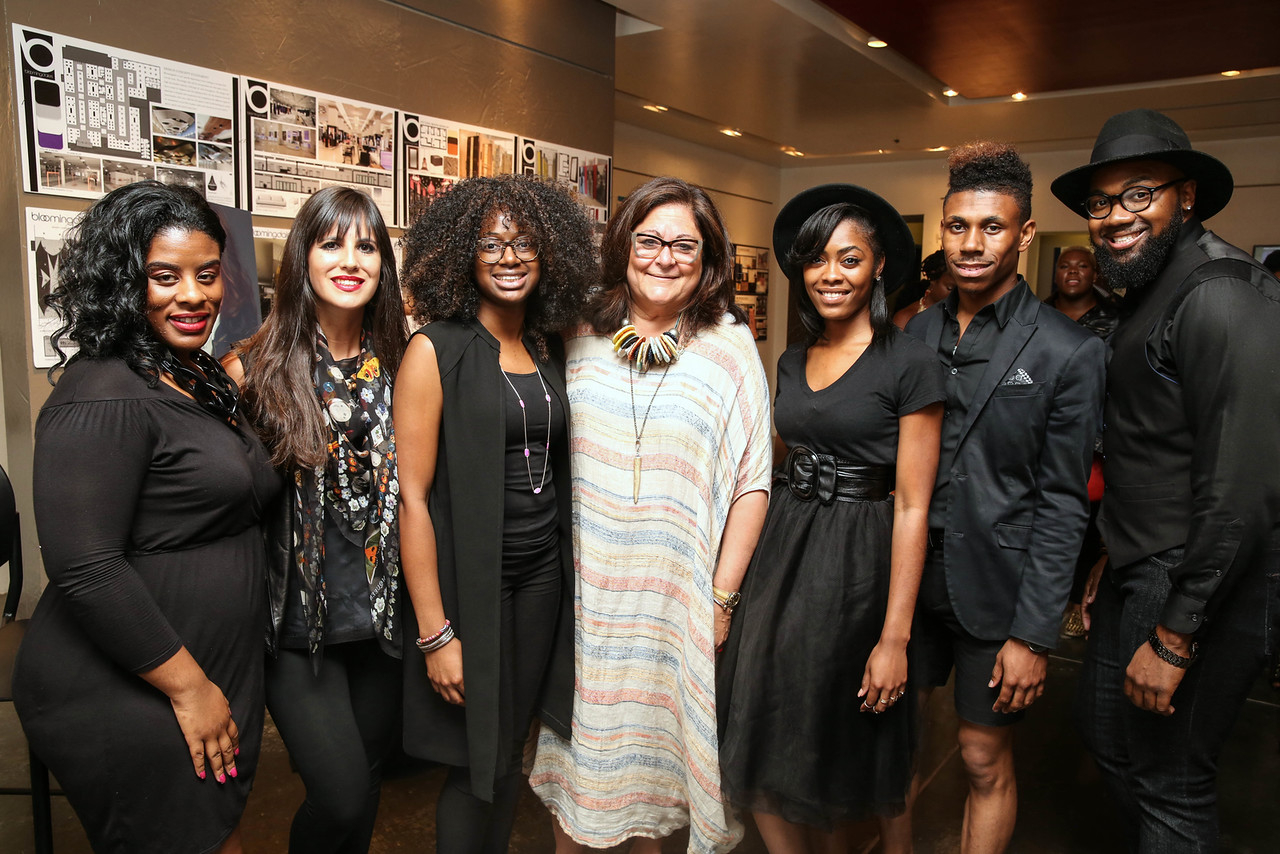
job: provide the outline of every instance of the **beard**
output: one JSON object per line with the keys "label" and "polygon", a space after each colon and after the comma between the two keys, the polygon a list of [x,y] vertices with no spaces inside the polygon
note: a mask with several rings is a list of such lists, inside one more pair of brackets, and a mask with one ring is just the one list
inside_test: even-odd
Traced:
{"label": "beard", "polygon": [[1165,228],[1159,232],[1152,232],[1142,248],[1122,262],[1113,256],[1106,245],[1090,238],[1097,250],[1095,254],[1099,273],[1113,289],[1138,289],[1151,283],[1163,268],[1170,252],[1177,241],[1184,220],[1181,208],[1177,207]]}

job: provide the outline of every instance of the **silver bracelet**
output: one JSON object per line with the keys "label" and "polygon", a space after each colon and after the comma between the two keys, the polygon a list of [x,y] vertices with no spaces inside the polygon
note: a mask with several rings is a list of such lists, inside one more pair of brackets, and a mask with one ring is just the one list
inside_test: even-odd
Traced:
{"label": "silver bracelet", "polygon": [[443,647],[456,637],[451,625],[448,625],[436,636],[430,639],[417,639],[416,644],[421,653],[426,653],[433,652]]}

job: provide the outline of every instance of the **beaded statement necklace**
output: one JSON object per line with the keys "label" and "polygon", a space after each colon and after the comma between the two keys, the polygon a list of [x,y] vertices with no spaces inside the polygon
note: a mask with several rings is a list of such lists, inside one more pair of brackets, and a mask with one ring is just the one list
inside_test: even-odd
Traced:
{"label": "beaded statement necklace", "polygon": [[628,322],[614,334],[612,341],[614,351],[624,358],[637,369],[643,371],[660,364],[668,365],[677,360],[681,352],[679,344],[679,325],[656,336],[640,336],[633,323]]}
{"label": "beaded statement necklace", "polygon": [[190,354],[191,368],[178,360],[171,351],[167,351],[159,366],[161,370],[169,374],[177,386],[192,396],[196,403],[208,413],[232,426],[237,426],[238,386],[224,371],[218,361],[199,348]]}
{"label": "beaded statement necklace", "polygon": [[530,488],[535,495],[541,493],[546,481],[549,453],[549,445],[552,417],[551,398],[540,372],[535,362],[535,373],[539,380],[547,406],[547,432],[544,444],[544,455],[541,479],[537,486],[534,485],[531,467],[531,453],[529,445],[526,404],[521,395],[505,370],[502,370],[503,375],[518,401],[521,410],[524,438],[524,455]]}

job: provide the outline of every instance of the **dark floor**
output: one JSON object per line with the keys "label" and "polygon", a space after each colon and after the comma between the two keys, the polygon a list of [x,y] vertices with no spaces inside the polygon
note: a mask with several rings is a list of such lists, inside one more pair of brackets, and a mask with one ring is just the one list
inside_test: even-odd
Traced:
{"label": "dark floor", "polygon": [[[1017,828],[1010,851],[1028,854],[1100,854],[1121,850],[1114,844],[1116,825],[1096,770],[1069,723],[1069,708],[1083,644],[1069,641],[1052,660],[1048,690],[1017,731],[1017,756],[1020,803]],[[1224,852],[1235,854],[1274,854],[1280,846],[1280,693],[1259,681],[1223,757],[1220,784]],[[920,763],[927,781],[917,807],[915,826],[916,851],[921,854],[957,851],[965,785],[954,743],[955,722],[948,689],[936,693],[928,713],[931,725]],[[386,783],[372,853],[434,851],[434,801],[443,778],[440,769],[408,769]],[[290,769],[281,741],[269,724],[255,790],[244,817],[244,837],[249,854],[286,851],[289,821],[302,796],[302,785]],[[510,847],[515,854],[540,854],[554,850],[548,814],[527,790]],[[0,853],[27,854],[33,850],[28,800],[20,795],[0,797]],[[9,703],[0,707],[0,785],[23,785],[26,778],[26,749]],[[55,849],[59,854],[89,854],[87,841],[65,799],[54,797]],[[869,854],[877,845],[874,823],[859,827],[851,854]],[[748,819],[748,833],[738,852],[763,854],[764,846]],[[685,838],[673,837],[664,848],[673,854],[684,849]]]}

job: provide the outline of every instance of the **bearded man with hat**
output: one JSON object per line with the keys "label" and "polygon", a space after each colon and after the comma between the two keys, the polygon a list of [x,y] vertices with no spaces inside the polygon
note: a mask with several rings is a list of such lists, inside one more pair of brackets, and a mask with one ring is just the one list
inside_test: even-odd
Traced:
{"label": "bearded man with hat", "polygon": [[1216,772],[1219,753],[1277,634],[1267,617],[1280,607],[1280,444],[1255,440],[1280,421],[1280,283],[1250,256],[1205,229],[1201,223],[1221,210],[1233,194],[1233,177],[1221,161],[1194,149],[1182,128],[1159,112],[1132,109],[1105,122],[1088,163],[1061,176],[1052,183],[1053,195],[1086,218],[1099,267],[1114,287],[1127,289],[1121,324],[1113,337],[1103,435],[1106,490],[1098,522],[1111,558],[1092,605],[1092,628],[1076,709],[1078,723],[1125,816],[1132,851],[1204,852],[1217,850]]}

